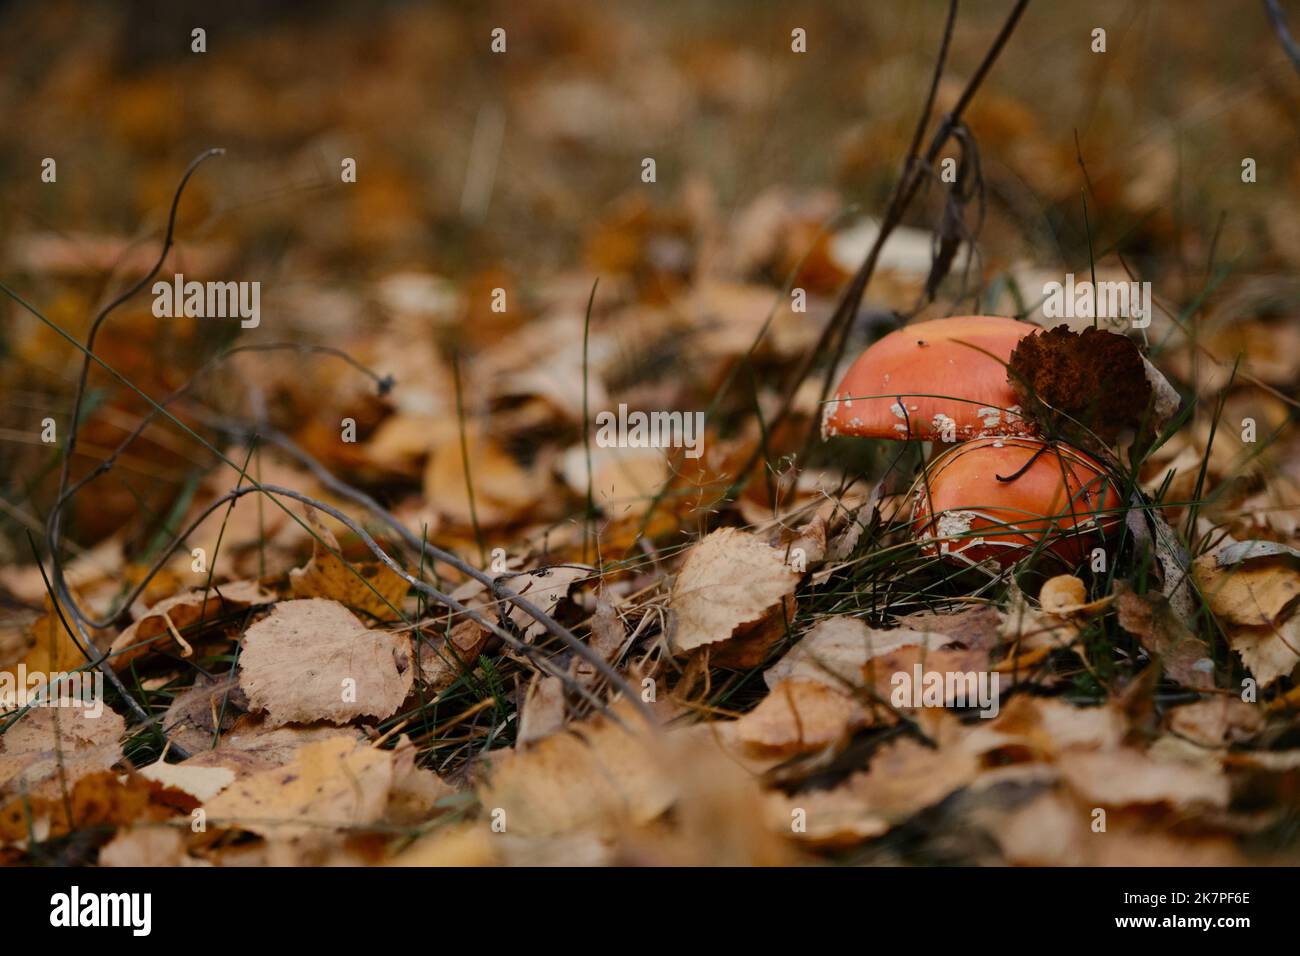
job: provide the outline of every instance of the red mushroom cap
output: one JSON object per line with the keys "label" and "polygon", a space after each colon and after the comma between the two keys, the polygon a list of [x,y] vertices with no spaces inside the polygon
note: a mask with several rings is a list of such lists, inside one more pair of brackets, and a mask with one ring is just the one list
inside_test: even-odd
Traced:
{"label": "red mushroom cap", "polygon": [[867,348],[849,369],[822,417],[822,438],[840,435],[876,438],[962,441],[988,435],[1030,434],[1034,430],[1032,422],[1019,416],[1018,401],[1007,379],[1006,364],[1019,341],[1026,335],[1040,330],[1035,326],[1000,316],[966,316],[920,322],[894,331]]}
{"label": "red mushroom cap", "polygon": [[983,438],[953,447],[933,461],[912,488],[912,528],[918,538],[933,539],[925,550],[976,563],[991,558],[1005,567],[1024,557],[1046,539],[1043,550],[1074,566],[1121,524],[1121,498],[1103,466],[1084,453],[1061,443],[1049,444],[1035,438]]}

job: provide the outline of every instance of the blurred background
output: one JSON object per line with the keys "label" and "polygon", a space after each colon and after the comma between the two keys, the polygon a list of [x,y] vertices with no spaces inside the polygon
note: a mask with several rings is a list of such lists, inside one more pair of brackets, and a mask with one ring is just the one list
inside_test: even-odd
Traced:
{"label": "blurred background", "polygon": [[[941,2],[573,3],[222,3],[123,4],[45,0],[4,4],[0,46],[0,277],[68,333],[83,340],[95,309],[151,265],[181,170],[204,148],[226,148],[192,179],[180,207],[177,244],[163,275],[262,282],[262,324],[240,342],[308,341],[337,347],[400,383],[388,399],[343,364],[281,354],[242,356],[195,390],[200,407],[248,418],[255,407],[325,462],[456,536],[468,517],[462,504],[420,501],[456,406],[451,363],[460,365],[475,457],[501,456],[505,485],[526,480],[550,521],[573,510],[562,455],[579,437],[583,313],[593,279],[601,279],[591,323],[592,408],[620,400],[648,407],[704,408],[775,309],[752,392],[721,404],[719,437],[745,437],[744,415],[777,403],[782,376],[815,339],[884,208],[926,96],[947,9]],[[1259,4],[1101,2],[1084,6],[1034,3],[964,117],[984,189],[963,213],[964,235],[977,241],[931,305],[921,295],[944,202],[937,187],[915,203],[868,292],[853,338],[858,344],[912,315],[978,310],[1032,314],[1042,280],[1089,271],[1152,280],[1161,315],[1149,338],[1184,387],[1214,395],[1226,379],[1190,340],[1228,364],[1244,349],[1249,372],[1270,385],[1294,392],[1300,222],[1295,215],[1300,82]],[[37,435],[47,414],[65,426],[80,355],[57,333],[8,299],[0,303],[0,521],[11,559],[24,527],[40,528],[51,490],[50,456]],[[121,531],[129,552],[143,548],[209,461],[171,431],[151,427],[118,467],[78,500],[69,531],[84,546]],[[153,318],[147,291],[110,318],[96,350],[151,396],[165,395],[241,334],[236,322]],[[1010,5],[983,1],[961,7],[938,100],[950,107],[990,43]],[[80,473],[139,422],[141,401],[95,370]],[[1283,423],[1289,406],[1253,389],[1261,420]],[[792,314],[782,289],[788,280],[809,291],[808,313]],[[342,416],[359,421],[360,447],[336,441]],[[505,28],[507,53],[491,53],[492,30]],[[41,181],[44,158],[57,160],[57,183]],[[506,487],[502,523],[521,518]],[[1241,182],[1245,157],[1256,160],[1257,182]],[[641,182],[643,158],[655,159],[656,182]],[[799,404],[803,425],[815,415],[815,394]],[[356,183],[341,181],[341,162],[355,159]],[[191,51],[193,29],[205,29],[206,53]],[[807,53],[791,51],[794,29],[806,31]],[[492,290],[505,289],[507,310],[492,311]],[[1095,28],[1105,29],[1105,53],[1093,52]]]}

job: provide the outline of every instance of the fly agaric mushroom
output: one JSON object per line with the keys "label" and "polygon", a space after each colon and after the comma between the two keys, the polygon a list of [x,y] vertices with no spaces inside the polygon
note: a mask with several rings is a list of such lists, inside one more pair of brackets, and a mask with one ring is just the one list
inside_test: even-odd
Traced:
{"label": "fly agaric mushroom", "polygon": [[1031,434],[1036,430],[1032,422],[1021,416],[1016,395],[1008,381],[1007,362],[1020,340],[1039,328],[1001,316],[950,317],[913,324],[888,334],[867,348],[849,369],[822,417],[822,438],[843,435],[874,438],[964,441],[981,436]]}
{"label": "fly agaric mushroom", "polygon": [[1022,437],[976,439],[949,449],[926,468],[913,487],[911,521],[914,535],[926,542],[925,551],[977,563],[991,558],[1005,568],[1040,547],[1073,568],[1120,523],[1121,498],[1101,463],[1067,445]]}

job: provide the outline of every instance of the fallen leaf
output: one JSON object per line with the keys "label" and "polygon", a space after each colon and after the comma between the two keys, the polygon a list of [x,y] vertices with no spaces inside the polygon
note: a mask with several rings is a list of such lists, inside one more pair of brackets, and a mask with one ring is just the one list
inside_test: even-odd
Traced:
{"label": "fallen leaf", "polygon": [[1224,628],[1229,644],[1260,684],[1266,686],[1291,673],[1300,661],[1300,616],[1296,612],[1296,598],[1300,596],[1300,563],[1284,550],[1258,546],[1265,542],[1242,542],[1223,546],[1218,551],[1198,557],[1192,566],[1195,579],[1208,605]]}
{"label": "fallen leaf", "polygon": [[223,767],[205,767],[184,763],[172,765],[160,760],[139,769],[140,775],[163,786],[184,792],[202,802],[209,800],[230,785],[236,778],[234,771]]}
{"label": "fallen leaf", "polygon": [[1265,717],[1261,707],[1243,702],[1237,697],[1218,695],[1200,701],[1172,708],[1167,715],[1169,730],[1205,747],[1219,747],[1243,743],[1257,735],[1264,727]]}
{"label": "fallen leaf", "polygon": [[519,727],[516,742],[516,748],[522,748],[560,729],[565,724],[566,708],[564,684],[557,676],[536,675],[530,683],[519,713]]}
{"label": "fallen leaf", "polygon": [[1125,429],[1137,429],[1146,415],[1153,392],[1137,345],[1124,335],[1092,327],[1075,334],[1064,324],[1054,328],[1022,338],[1009,359],[1007,378],[1022,407],[1051,433],[1063,433],[1081,444],[1095,444],[1094,434],[1109,444]]}
{"label": "fallen leaf", "polygon": [[247,700],[234,675],[227,674],[218,679],[209,679],[200,674],[194,686],[175,695],[163,719],[162,728],[171,740],[193,753],[212,749],[217,744],[219,726],[221,731],[229,730],[246,709]]}
{"label": "fallen leaf", "polygon": [[[606,662],[616,664],[628,636],[622,620],[614,605],[597,591],[596,609],[591,618],[589,646]],[[594,665],[584,660],[574,660],[574,674],[577,679],[589,685],[595,682],[599,675]]]}
{"label": "fallen leaf", "polygon": [[200,751],[182,763],[187,766],[230,768],[239,777],[284,766],[294,761],[299,750],[307,744],[327,740],[342,740],[353,742],[358,739],[356,731],[327,726],[269,728],[263,718],[242,718],[236,729],[221,737],[217,748]]}
{"label": "fallen leaf", "polygon": [[996,718],[990,721],[981,721],[961,737],[959,747],[981,758],[986,764],[1003,765],[1031,761],[1051,761],[1065,751],[1110,749],[1121,746],[1128,728],[1124,714],[1115,706],[1079,707],[1057,698],[1044,698],[1016,695],[1009,700]]}
{"label": "fallen leaf", "polygon": [[1143,355],[1142,360],[1146,377],[1151,389],[1151,412],[1146,427],[1149,432],[1157,436],[1163,434],[1166,427],[1175,417],[1181,405],[1181,396],[1168,379],[1147,357]]}
{"label": "fallen leaf", "polygon": [[[195,634],[186,635],[187,629],[204,622],[215,624],[232,611],[270,603],[275,600],[274,594],[263,590],[255,581],[241,581],[190,590],[163,600],[154,605],[141,617],[121,632],[110,648],[110,660],[116,670],[122,671],[133,661],[175,640],[177,633],[190,644],[197,638]],[[168,641],[158,644],[155,639],[170,634]],[[179,646],[180,654],[187,655],[187,647]]]}
{"label": "fallen leaf", "polygon": [[1206,647],[1192,631],[1175,616],[1166,597],[1159,593],[1138,594],[1130,590],[1121,590],[1116,599],[1119,622],[1124,629],[1134,635],[1147,653],[1161,661],[1165,674],[1184,686],[1197,689],[1213,688],[1214,679],[1213,661],[1209,658]]}
{"label": "fallen leaf", "polygon": [[[544,484],[538,476],[523,468],[494,440],[486,436],[475,426],[467,425],[465,439],[467,455],[463,453],[459,432],[454,428],[440,436],[430,455],[424,474],[424,494],[432,506],[449,520],[466,527],[477,521],[480,527],[495,527],[523,514],[534,506]],[[473,485],[472,502],[465,466],[467,456]]]}
{"label": "fallen leaf", "polygon": [[99,865],[106,867],[162,867],[202,865],[199,861],[189,858],[185,851],[185,842],[182,833],[176,826],[135,826],[122,828],[99,852]]}
{"label": "fallen leaf", "polygon": [[410,586],[406,580],[386,565],[378,561],[358,563],[345,561],[340,555],[337,539],[318,517],[314,509],[308,507],[305,518],[319,537],[313,540],[313,555],[306,566],[290,571],[290,582],[293,595],[299,598],[319,597],[336,601],[352,609],[366,613],[381,621],[389,621],[399,619],[401,604]]}
{"label": "fallen leaf", "polygon": [[[118,536],[105,540],[91,549],[80,553],[65,564],[63,571],[64,581],[74,593],[83,593],[97,584],[105,582],[116,586],[115,576],[121,572],[125,563],[122,542]],[[43,575],[41,565],[34,563],[22,566],[10,565],[0,569],[0,585],[25,602],[33,605],[45,601],[48,607],[47,571]]]}
{"label": "fallen leaf", "polygon": [[457,791],[431,770],[416,766],[417,749],[406,736],[402,736],[391,752],[393,756],[393,780],[385,813],[386,821],[396,824],[424,824],[438,813],[438,804],[454,795]]}
{"label": "fallen leaf", "polygon": [[395,713],[411,690],[414,676],[410,636],[369,629],[340,603],[317,598],[280,602],[268,617],[247,629],[241,654],[239,685],[247,694],[251,711],[266,711],[269,726],[323,720],[341,725],[363,715],[383,719]]}
{"label": "fallen leaf", "polygon": [[42,841],[63,836],[73,831],[100,828],[108,830],[140,820],[170,815],[171,811],[151,808],[151,797],[157,785],[135,775],[121,776],[112,770],[97,770],[81,776],[69,784],[65,797],[62,788],[43,788],[40,793],[29,793],[12,798],[0,808],[0,843],[27,840],[31,834]]}
{"label": "fallen leaf", "polygon": [[987,827],[997,842],[1008,863],[1028,866],[1078,866],[1086,859],[1088,831],[1084,815],[1063,794],[1048,791],[1000,815],[993,825]]}
{"label": "fallen leaf", "polygon": [[125,723],[121,716],[105,706],[93,717],[94,711],[79,707],[33,707],[0,737],[0,793],[26,792],[40,797],[52,797],[84,776],[109,769],[122,759],[121,738],[125,732]]}
{"label": "fallen leaf", "polygon": [[[670,476],[669,461],[662,449],[654,448],[613,446],[588,448],[581,445],[567,449],[561,461],[561,469],[566,483],[573,492],[585,498],[590,483],[593,502],[605,515],[616,518],[632,513],[639,513]],[[591,457],[590,482],[587,459],[588,451]]]}
{"label": "fallen leaf", "polygon": [[[574,564],[549,566],[520,574],[505,576],[499,580],[520,596],[524,597],[546,614],[552,614],[560,602],[565,599],[576,584],[594,575],[594,569],[587,566]],[[534,619],[532,614],[510,601],[508,617],[523,634],[526,641],[531,642],[546,632],[545,625]]]}
{"label": "fallen leaf", "polygon": [[464,619],[451,628],[449,639],[440,637],[421,641],[419,648],[420,681],[428,690],[439,691],[450,686],[461,674],[474,669],[490,634],[488,630],[472,619]]}
{"label": "fallen leaf", "polygon": [[[87,665],[87,656],[83,651],[79,632],[75,634],[64,625],[64,620],[70,620],[70,611],[66,608],[56,611],[53,600],[47,595],[44,599],[44,612],[31,626],[31,643],[25,650],[21,662],[28,674],[39,673],[47,675],[70,672]],[[0,668],[0,674],[8,674],[16,679],[17,667]],[[106,632],[87,628],[93,640],[101,638]],[[99,649],[92,645],[86,649],[93,654]]]}
{"label": "fallen leaf", "polygon": [[1084,799],[1104,806],[1163,805],[1179,808],[1200,804],[1219,807],[1228,805],[1229,782],[1220,772],[1181,762],[1157,762],[1143,752],[1128,747],[1095,752],[1075,751],[1063,754],[1057,760],[1063,777],[1073,790]]}
{"label": "fallen leaf", "polygon": [[1067,616],[1055,615],[1032,607],[1018,588],[1013,586],[1006,610],[1001,612],[1001,632],[1004,640],[1018,653],[1038,650],[1053,651],[1071,648],[1081,635],[1080,626]]}
{"label": "fallen leaf", "polygon": [[672,802],[675,792],[670,775],[657,759],[645,727],[627,707],[618,711],[628,730],[602,715],[571,724],[565,730],[538,741],[531,749],[493,753],[486,783],[480,790],[480,803],[490,812],[503,810],[508,833],[542,837],[582,829],[607,829],[627,824],[646,824],[664,812]]}
{"label": "fallen leaf", "polygon": [[790,795],[773,795],[770,806],[773,826],[782,826],[790,832],[793,811],[803,810],[806,830],[794,830],[794,837],[821,845],[849,845],[882,834],[915,814],[940,802],[975,779],[979,769],[976,759],[964,751],[932,748],[912,739],[900,739],[881,748],[873,755],[867,771],[855,773],[836,788]]}
{"label": "fallen leaf", "polygon": [[333,738],[304,744],[291,762],[281,767],[261,771],[236,781],[204,805],[208,825],[246,830],[263,836],[285,838],[311,835],[322,829],[344,829],[372,825],[383,819],[393,781],[393,759],[390,751],[378,750],[368,744],[341,738]]}
{"label": "fallen leaf", "polygon": [[1194,562],[1195,579],[1211,609],[1220,619],[1232,625],[1267,626],[1277,621],[1284,611],[1300,594],[1300,572],[1296,561],[1291,556],[1260,558],[1225,568],[1220,564],[1216,554],[1205,554]]}
{"label": "fallen leaf", "polygon": [[502,861],[500,855],[505,849],[501,839],[504,834],[494,834],[479,821],[467,821],[461,824],[437,829],[415,841],[401,851],[388,865],[399,867],[483,867],[499,865]]}
{"label": "fallen leaf", "polygon": [[[924,706],[963,707],[989,707],[994,714],[999,706],[1001,684],[1011,679],[1006,675],[991,672],[987,651],[956,648],[932,649],[924,645],[907,645],[869,659],[862,668],[862,679],[871,687],[879,700],[894,703],[896,692],[905,702],[898,706],[911,709],[923,700]],[[931,703],[930,686],[935,688],[937,700]]]}
{"label": "fallen leaf", "polygon": [[996,607],[984,605],[960,611],[948,613],[919,612],[899,617],[897,621],[899,628],[915,631],[925,635],[939,635],[948,639],[947,643],[970,649],[992,650],[1000,640],[1000,619]]}
{"label": "fallen leaf", "polygon": [[1215,553],[1216,564],[1222,567],[1229,567],[1245,561],[1263,557],[1287,556],[1300,559],[1300,550],[1280,542],[1265,540],[1249,540],[1235,542],[1218,548]]}
{"label": "fallen leaf", "polygon": [[737,735],[741,741],[756,748],[785,755],[814,751],[846,741],[853,732],[869,723],[869,715],[854,699],[820,682],[787,680],[777,684],[757,707],[740,718],[737,724]]}
{"label": "fallen leaf", "polygon": [[763,674],[770,689],[785,680],[816,681],[841,690],[862,686],[864,666],[872,659],[906,646],[928,646],[933,639],[920,631],[906,628],[884,629],[869,628],[861,619],[845,616],[826,617],[810,628],[795,646]]}
{"label": "fallen leaf", "polygon": [[689,553],[672,588],[670,603],[676,621],[672,641],[675,652],[680,653],[740,637],[791,604],[800,575],[786,564],[782,553],[748,532],[727,528],[712,533],[696,544]]}
{"label": "fallen leaf", "polygon": [[1229,645],[1241,658],[1245,665],[1262,686],[1267,686],[1292,673],[1300,661],[1300,615],[1296,615],[1277,626],[1253,627],[1238,626],[1232,629],[1229,638]]}

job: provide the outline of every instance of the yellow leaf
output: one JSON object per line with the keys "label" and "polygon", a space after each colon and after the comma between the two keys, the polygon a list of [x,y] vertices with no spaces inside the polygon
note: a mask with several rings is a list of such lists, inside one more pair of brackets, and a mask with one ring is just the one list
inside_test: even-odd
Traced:
{"label": "yellow leaf", "polygon": [[313,556],[305,567],[290,572],[291,589],[295,597],[304,598],[318,597],[333,600],[382,620],[398,620],[401,603],[409,588],[408,582],[389,567],[379,562],[353,563],[345,562],[339,554],[338,542],[333,534],[318,518],[314,509],[308,508],[305,517],[322,540],[313,541]]}

